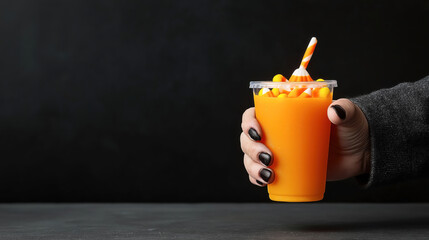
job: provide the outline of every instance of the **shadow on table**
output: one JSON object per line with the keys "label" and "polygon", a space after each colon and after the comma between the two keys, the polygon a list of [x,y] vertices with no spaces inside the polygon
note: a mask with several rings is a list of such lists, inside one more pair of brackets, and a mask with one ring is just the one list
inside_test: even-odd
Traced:
{"label": "shadow on table", "polygon": [[406,230],[429,229],[429,217],[419,217],[417,218],[404,218],[398,219],[378,220],[374,220],[368,219],[368,221],[362,222],[363,221],[355,222],[333,223],[323,223],[311,225],[306,225],[296,226],[295,230],[301,231],[312,232],[334,232],[357,231],[361,231],[384,230]]}

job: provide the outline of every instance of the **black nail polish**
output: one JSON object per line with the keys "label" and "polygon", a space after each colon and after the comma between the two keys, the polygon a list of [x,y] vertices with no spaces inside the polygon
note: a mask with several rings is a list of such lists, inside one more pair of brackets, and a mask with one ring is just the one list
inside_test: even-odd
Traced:
{"label": "black nail polish", "polygon": [[269,181],[272,174],[270,170],[264,168],[260,170],[259,175],[265,182],[268,182]]}
{"label": "black nail polish", "polygon": [[264,185],[264,183],[263,183],[258,180],[255,181],[260,185]]}
{"label": "black nail polish", "polygon": [[257,132],[254,128],[250,128],[248,132],[250,137],[254,140],[257,141],[261,140],[261,138]]}
{"label": "black nail polish", "polygon": [[271,157],[268,153],[262,152],[259,155],[259,159],[265,166],[269,166],[271,162]]}
{"label": "black nail polish", "polygon": [[331,107],[335,110],[339,118],[340,117],[343,121],[346,117],[346,113],[344,109],[339,105],[332,105]]}

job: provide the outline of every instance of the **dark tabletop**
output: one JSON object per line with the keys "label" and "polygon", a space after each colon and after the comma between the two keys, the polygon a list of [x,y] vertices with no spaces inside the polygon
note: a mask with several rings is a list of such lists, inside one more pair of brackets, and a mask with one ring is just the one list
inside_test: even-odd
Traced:
{"label": "dark tabletop", "polygon": [[429,239],[429,204],[344,204],[322,203],[293,204],[289,203],[247,204],[240,203],[236,204],[0,204],[0,239],[123,239],[283,239]]}

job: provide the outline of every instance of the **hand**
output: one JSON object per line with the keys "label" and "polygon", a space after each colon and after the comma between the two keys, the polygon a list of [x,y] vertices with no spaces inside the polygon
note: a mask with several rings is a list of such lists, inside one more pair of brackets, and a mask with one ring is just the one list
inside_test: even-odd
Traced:
{"label": "hand", "polygon": [[333,124],[331,129],[330,144],[328,163],[327,180],[332,181],[340,180],[370,172],[370,148],[369,129],[367,120],[360,108],[347,99],[339,99],[331,104],[328,110],[328,117]]}
{"label": "hand", "polygon": [[[332,122],[327,177],[327,181],[332,181],[344,179],[356,176],[364,173],[368,173],[370,168],[370,151],[368,122],[360,108],[347,99],[340,99],[333,102],[328,109],[328,118]],[[249,179],[254,185],[263,186],[273,181],[275,177],[273,171],[268,168],[272,163],[273,159],[271,151],[263,144],[258,141],[264,136],[261,136],[261,128],[255,117],[255,112],[254,108],[249,108],[244,112],[241,126],[243,131],[240,137],[241,147],[244,154],[244,166],[249,175]]]}

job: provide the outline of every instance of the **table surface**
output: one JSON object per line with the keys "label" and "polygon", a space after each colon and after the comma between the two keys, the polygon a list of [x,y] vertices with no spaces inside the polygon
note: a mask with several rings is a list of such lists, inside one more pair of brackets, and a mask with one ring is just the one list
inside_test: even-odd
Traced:
{"label": "table surface", "polygon": [[429,239],[429,204],[348,204],[326,203],[263,203],[248,204],[244,203],[225,204],[217,203],[195,204],[144,204],[0,204],[0,233],[1,239],[113,239],[265,239],[364,239]]}

